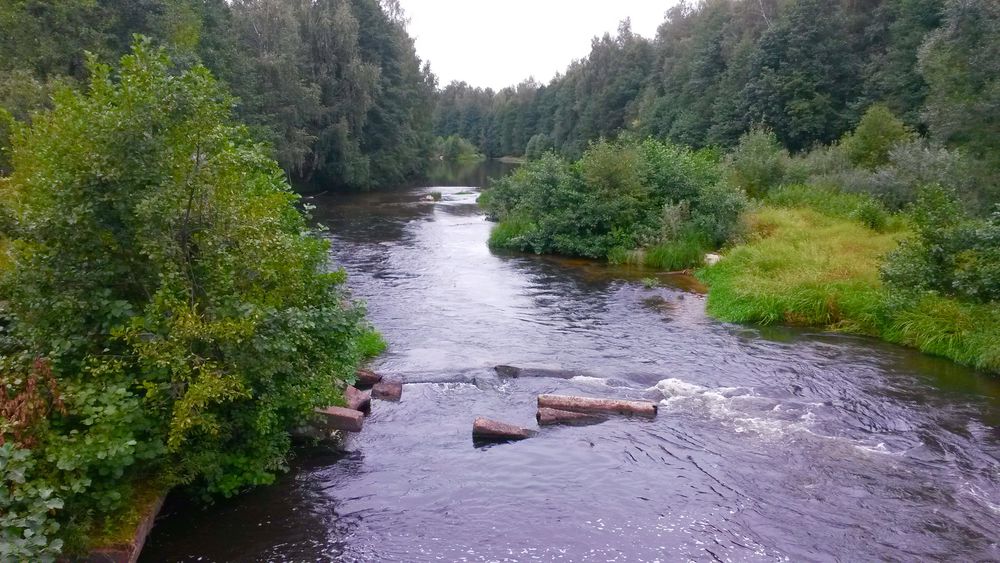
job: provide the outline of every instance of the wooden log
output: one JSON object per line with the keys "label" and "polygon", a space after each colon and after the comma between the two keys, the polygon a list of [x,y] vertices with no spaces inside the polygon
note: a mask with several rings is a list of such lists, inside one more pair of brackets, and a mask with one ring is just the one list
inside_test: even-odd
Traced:
{"label": "wooden log", "polygon": [[348,386],[344,392],[344,397],[349,409],[361,411],[366,414],[370,413],[372,391],[362,391],[353,386]]}
{"label": "wooden log", "polygon": [[507,365],[497,365],[494,369],[498,376],[503,379],[530,378],[541,378],[570,379],[582,374],[574,371],[539,368],[523,368]]}
{"label": "wooden log", "polygon": [[477,442],[489,442],[493,443],[498,442],[515,441],[529,438],[534,435],[533,431],[513,425],[496,421],[482,417],[477,417],[473,424],[473,440]]}
{"label": "wooden log", "polygon": [[315,409],[317,413],[323,415],[323,421],[328,430],[340,430],[352,432],[361,432],[364,421],[364,413],[356,410],[341,407],[331,406],[320,409]]}
{"label": "wooden log", "polygon": [[597,415],[585,413],[560,410],[549,408],[539,408],[536,414],[536,419],[539,425],[543,426],[564,424],[569,425],[579,425],[596,424],[605,421],[605,418]]}
{"label": "wooden log", "polygon": [[382,380],[383,377],[370,370],[362,368],[357,370],[355,386],[359,388],[369,388],[377,384]]}
{"label": "wooden log", "polygon": [[376,399],[395,402],[401,400],[402,388],[402,382],[388,382],[384,381],[375,385],[371,391],[371,396]]}
{"label": "wooden log", "polygon": [[602,413],[649,416],[654,417],[657,412],[657,405],[649,401],[640,401],[609,399],[602,399],[586,397],[551,395],[539,395],[537,402],[539,408],[548,408],[567,411],[585,413]]}

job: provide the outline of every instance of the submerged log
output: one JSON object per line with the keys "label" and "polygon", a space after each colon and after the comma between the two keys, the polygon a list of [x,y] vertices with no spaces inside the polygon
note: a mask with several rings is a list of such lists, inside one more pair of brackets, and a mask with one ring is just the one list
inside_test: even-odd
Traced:
{"label": "submerged log", "polygon": [[494,368],[497,374],[501,378],[511,379],[520,378],[544,378],[569,379],[583,374],[568,370],[562,370],[539,368],[523,368],[507,365],[499,365]]}
{"label": "submerged log", "polygon": [[341,407],[331,406],[320,409],[315,409],[317,413],[323,415],[323,422],[327,430],[340,430],[352,432],[361,432],[364,421],[364,414],[360,411]]}
{"label": "submerged log", "polygon": [[539,408],[536,414],[536,419],[541,426],[565,424],[566,425],[584,425],[601,423],[605,421],[605,418],[597,415],[579,412],[568,411],[549,408]]}
{"label": "submerged log", "polygon": [[582,413],[604,413],[647,416],[652,417],[657,414],[657,405],[649,401],[640,401],[609,399],[602,399],[586,397],[551,395],[538,395],[538,408],[547,408]]}
{"label": "submerged log", "polygon": [[401,399],[402,389],[402,382],[387,382],[383,381],[375,385],[371,391],[371,395],[373,398],[387,401],[398,401]]}
{"label": "submerged log", "polygon": [[377,384],[382,380],[383,377],[370,370],[361,368],[356,371],[356,381],[355,385],[359,388],[369,388]]}
{"label": "submerged log", "polygon": [[344,392],[344,398],[349,409],[361,411],[366,414],[370,413],[372,391],[363,391],[353,386],[348,386]]}
{"label": "submerged log", "polygon": [[534,435],[533,431],[513,425],[496,421],[482,417],[477,417],[473,424],[473,439],[477,442],[501,442],[521,440],[529,438]]}

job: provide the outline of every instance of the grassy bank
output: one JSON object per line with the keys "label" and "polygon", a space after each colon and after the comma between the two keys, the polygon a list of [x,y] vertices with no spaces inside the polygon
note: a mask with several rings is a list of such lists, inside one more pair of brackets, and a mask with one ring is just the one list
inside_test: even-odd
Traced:
{"label": "grassy bank", "polygon": [[[865,225],[853,203],[831,194],[782,193],[770,198],[767,204],[750,215],[750,233],[746,242],[727,250],[724,261],[698,274],[709,285],[708,312],[719,319],[734,322],[815,326],[848,333],[870,335],[988,371],[1000,373],[1000,307],[996,303],[978,304],[929,294],[907,297],[896,295],[884,288],[878,272],[885,254],[895,248],[908,233],[899,217],[890,217],[879,231]],[[807,198],[813,196],[826,212],[809,205]]]}

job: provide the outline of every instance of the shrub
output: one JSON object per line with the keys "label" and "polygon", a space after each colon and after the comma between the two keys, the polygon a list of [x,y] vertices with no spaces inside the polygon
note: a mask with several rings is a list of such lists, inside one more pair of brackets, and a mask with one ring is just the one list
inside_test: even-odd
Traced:
{"label": "shrub", "polygon": [[900,210],[913,203],[920,189],[928,185],[936,184],[961,194],[970,210],[977,210],[983,208],[978,178],[973,163],[957,152],[932,145],[921,139],[898,144],[890,150],[887,164],[868,177],[865,185],[858,187],[844,186],[850,191],[865,191],[877,197],[893,210]]}
{"label": "shrub", "polygon": [[[627,260],[631,250],[646,248],[645,256],[670,254],[667,248],[703,249],[724,242],[733,232],[746,202],[742,193],[721,185],[718,158],[712,151],[694,151],[668,143],[623,139],[615,142],[601,141],[592,144],[579,161],[571,165],[550,153],[530,162],[496,184],[480,200],[489,217],[500,221],[489,241],[494,248],[510,248],[540,253],[556,253],[621,261]],[[698,245],[692,244],[689,233],[697,231]],[[673,257],[658,262],[678,263]],[[685,268],[692,261],[684,257]]]}
{"label": "shrub", "polygon": [[894,146],[913,137],[912,131],[883,104],[873,104],[865,113],[855,130],[843,138],[841,142],[847,157],[856,165],[871,170],[888,163],[890,151]]}
{"label": "shrub", "polygon": [[767,129],[755,128],[741,137],[738,145],[726,159],[728,170],[728,180],[730,184],[742,190],[752,197],[763,197],[771,189],[779,186],[784,183],[788,156],[773,132]]}
{"label": "shrub", "polygon": [[[339,400],[338,385],[350,378],[363,353],[374,348],[360,341],[370,330],[343,288],[344,272],[327,272],[327,244],[309,232],[282,171],[230,116],[232,102],[203,66],[176,72],[164,54],[140,40],[121,62],[120,78],[113,81],[110,68],[91,61],[88,92],[60,91],[51,112],[40,114],[14,138],[13,169],[4,203],[14,219],[11,244],[13,267],[0,276],[9,331],[0,357],[5,396],[25,396],[27,376],[42,362],[53,376],[61,407],[31,425],[36,432],[30,443],[4,427],[8,458],[32,464],[26,472],[6,473],[0,499],[4,514],[37,512],[38,502],[52,502],[46,515],[60,525],[56,539],[47,531],[44,544],[28,545],[38,559],[57,549],[61,538],[75,551],[96,523],[108,521],[129,501],[132,481],[187,484],[204,494],[230,495],[255,484],[269,483],[282,468],[289,445],[287,430],[311,417],[314,408]],[[6,517],[3,538],[35,538],[35,521]],[[23,500],[29,490],[38,491],[37,501]]]}
{"label": "shrub", "polygon": [[964,214],[954,193],[939,186],[928,186],[922,190],[911,212],[915,235],[902,243],[898,249],[889,255],[882,269],[882,276],[888,285],[902,292],[932,292],[979,302],[1000,301],[1000,213],[996,213],[988,220],[971,219]]}

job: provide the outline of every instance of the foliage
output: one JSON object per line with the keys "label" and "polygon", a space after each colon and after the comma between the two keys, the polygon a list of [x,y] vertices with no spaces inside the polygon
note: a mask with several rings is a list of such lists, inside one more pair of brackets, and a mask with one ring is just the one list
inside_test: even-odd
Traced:
{"label": "foliage", "polygon": [[892,148],[896,145],[912,138],[912,134],[903,122],[894,116],[887,106],[880,104],[875,104],[867,110],[855,130],[841,141],[847,156],[853,164],[872,170],[889,162],[889,155]]}
{"label": "foliage", "polygon": [[479,153],[474,145],[467,140],[456,135],[452,135],[448,137],[438,137],[435,141],[433,151],[433,156],[440,160],[455,162],[483,160],[484,156]]}
{"label": "foliage", "polygon": [[915,235],[904,241],[900,247],[889,255],[882,269],[883,278],[889,286],[899,291],[912,292],[931,292],[977,302],[1000,302],[1000,210],[987,220],[971,219],[965,216],[954,194],[938,186],[929,186],[922,191],[911,212]]}
{"label": "foliage", "polygon": [[705,250],[725,242],[733,233],[746,203],[743,195],[721,183],[718,160],[714,153],[706,151],[697,152],[667,143],[623,139],[616,142],[601,141],[592,145],[578,162],[571,164],[550,153],[525,165],[484,194],[481,203],[491,217],[500,221],[490,240],[492,246],[541,253],[555,253],[623,261],[628,251],[645,248],[641,260],[654,267],[678,269],[699,263]]}
{"label": "foliage", "polygon": [[528,160],[537,160],[545,153],[553,149],[553,144],[550,138],[547,134],[539,133],[530,138],[525,148],[524,155]]}
{"label": "foliage", "polygon": [[903,295],[884,289],[879,280],[880,257],[897,246],[901,232],[876,233],[852,220],[826,215],[813,209],[798,207],[766,207],[753,214],[751,241],[730,250],[719,264],[703,270],[698,274],[710,285],[707,307],[712,315],[731,322],[778,323],[825,327],[840,331],[877,336],[985,370],[1000,372],[1000,345],[995,336],[1000,329],[1000,307],[995,303],[971,303],[934,294]]}
{"label": "foliage", "polygon": [[312,2],[270,0],[15,0],[0,5],[0,28],[6,30],[0,39],[0,105],[23,122],[20,107],[40,108],[44,103],[27,104],[31,96],[4,97],[5,84],[25,84],[27,78],[43,85],[63,80],[82,81],[87,77],[82,53],[89,51],[109,59],[127,52],[132,34],[139,33],[155,38],[185,67],[201,61],[238,96],[237,115],[250,126],[255,138],[272,146],[274,156],[296,182],[366,188],[395,183],[422,172],[430,153],[433,76],[417,56],[397,4],[375,0],[319,0]]}
{"label": "foliage", "polygon": [[739,143],[727,157],[729,176],[728,181],[753,197],[763,197],[771,187],[779,186],[783,183],[786,173],[787,154],[772,131],[764,129],[755,129],[742,136]]}
{"label": "foliage", "polygon": [[[72,550],[81,548],[88,530],[129,503],[131,479],[155,474],[167,486],[184,483],[205,494],[230,495],[255,484],[269,483],[284,466],[289,428],[310,417],[314,408],[338,400],[338,384],[350,378],[361,357],[382,347],[363,321],[363,309],[347,300],[341,272],[327,273],[327,245],[309,232],[282,171],[230,116],[232,100],[204,67],[173,69],[165,53],[140,40],[121,62],[117,80],[109,67],[91,61],[88,92],[59,91],[52,111],[39,114],[14,137],[13,169],[3,203],[14,219],[10,239],[13,267],[0,275],[8,331],[0,354],[5,396],[53,402],[47,417],[33,419],[31,441],[7,424],[14,419],[5,414],[6,454],[24,468],[4,475],[5,512],[4,537],[37,537],[35,526],[45,533],[45,545],[27,545],[38,558],[58,550],[62,538]],[[29,390],[40,361],[55,380],[47,394]],[[57,497],[42,521],[13,514],[40,515],[38,505]]]}

